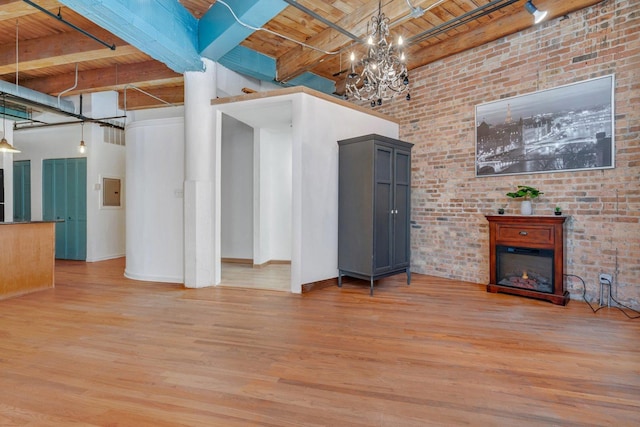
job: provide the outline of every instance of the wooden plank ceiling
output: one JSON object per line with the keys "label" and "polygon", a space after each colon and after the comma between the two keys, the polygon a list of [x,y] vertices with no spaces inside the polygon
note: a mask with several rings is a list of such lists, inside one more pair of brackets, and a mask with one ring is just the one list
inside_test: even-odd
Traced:
{"label": "wooden plank ceiling", "polygon": [[[66,95],[112,90],[120,91],[120,108],[126,95],[126,110],[163,106],[162,102],[139,91],[131,90],[132,85],[169,103],[183,104],[183,77],[141,51],[54,0],[32,0],[38,5],[109,44],[116,44],[116,49],[112,50],[21,0],[0,1],[0,79],[44,93],[56,96],[67,89]],[[305,72],[311,72],[335,82],[337,95],[342,93],[351,50],[364,52],[364,48],[348,36],[328,25],[327,21],[361,39],[366,39],[367,25],[378,10],[379,0],[301,0],[292,3],[263,27],[273,32],[286,35],[286,39],[265,31],[257,31],[244,40],[241,45],[276,60],[277,75],[274,79],[285,82]],[[533,18],[524,8],[525,0],[387,0],[382,2],[382,10],[392,23],[392,36],[401,35],[407,40],[414,40],[407,49],[409,70],[524,29],[533,25]],[[533,0],[537,7],[549,11],[549,20],[600,2],[599,0]],[[179,0],[197,20],[207,12],[215,0]],[[503,4],[500,9],[452,26],[447,24],[490,4]],[[313,46],[318,50],[304,47],[290,39]],[[297,4],[312,12],[307,13],[291,4]],[[423,14],[411,14],[411,7]],[[78,72],[77,86],[75,70],[77,66]]]}

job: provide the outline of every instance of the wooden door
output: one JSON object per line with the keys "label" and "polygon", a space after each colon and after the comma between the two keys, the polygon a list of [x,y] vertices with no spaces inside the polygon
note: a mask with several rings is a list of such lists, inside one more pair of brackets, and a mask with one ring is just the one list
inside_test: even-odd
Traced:
{"label": "wooden door", "polygon": [[30,160],[25,160],[21,161],[14,161],[13,166],[13,198],[14,196],[13,218],[14,222],[26,222],[31,221],[31,191],[30,168]]}
{"label": "wooden door", "polygon": [[69,159],[48,159],[43,161],[43,219],[61,221],[56,224],[56,258],[63,259],[86,260],[86,158],[71,158]]}

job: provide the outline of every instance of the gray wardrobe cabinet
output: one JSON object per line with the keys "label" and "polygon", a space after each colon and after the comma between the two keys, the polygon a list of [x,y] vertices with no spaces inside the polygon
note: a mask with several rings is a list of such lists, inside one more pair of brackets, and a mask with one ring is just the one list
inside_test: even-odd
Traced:
{"label": "gray wardrobe cabinet", "polygon": [[372,134],[365,136],[338,141],[339,149],[338,266],[339,271],[338,286],[342,287],[342,275],[370,280],[370,294],[373,295],[373,282],[380,278],[404,272],[407,274],[407,283],[410,284],[410,233],[411,149],[413,144],[378,135]]}

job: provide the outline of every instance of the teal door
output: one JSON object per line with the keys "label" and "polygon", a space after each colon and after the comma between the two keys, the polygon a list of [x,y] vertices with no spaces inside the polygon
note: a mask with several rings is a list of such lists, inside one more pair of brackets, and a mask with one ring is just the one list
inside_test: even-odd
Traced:
{"label": "teal door", "polygon": [[14,161],[13,166],[13,177],[14,188],[13,190],[14,200],[13,211],[14,209],[13,218],[14,222],[22,222],[31,220],[31,192],[30,169],[30,160],[26,160],[22,161]]}
{"label": "teal door", "polygon": [[56,225],[56,259],[86,260],[86,158],[70,158],[68,159],[48,159],[43,161],[43,220],[60,220]]}

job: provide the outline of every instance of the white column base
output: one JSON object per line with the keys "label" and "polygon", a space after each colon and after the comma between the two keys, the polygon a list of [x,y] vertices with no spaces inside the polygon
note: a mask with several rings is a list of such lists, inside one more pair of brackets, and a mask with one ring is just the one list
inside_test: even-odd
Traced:
{"label": "white column base", "polygon": [[184,234],[185,238],[184,283],[186,288],[197,288],[215,286],[215,274],[212,211],[212,183],[208,181],[185,181],[184,192]]}

